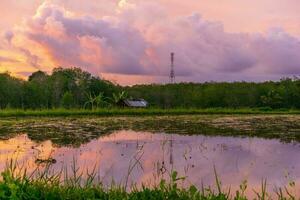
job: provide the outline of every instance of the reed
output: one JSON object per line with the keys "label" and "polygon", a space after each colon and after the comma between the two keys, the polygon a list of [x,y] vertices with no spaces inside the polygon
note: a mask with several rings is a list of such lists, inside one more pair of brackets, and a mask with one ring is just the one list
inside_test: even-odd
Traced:
{"label": "reed", "polygon": [[[10,162],[6,169],[1,173],[0,190],[0,199],[111,199],[116,200],[123,199],[134,200],[163,199],[182,200],[247,200],[245,193],[247,186],[246,180],[241,184],[240,189],[232,193],[229,188],[227,191],[223,189],[215,168],[214,169],[216,183],[214,187],[210,187],[198,189],[196,186],[192,185],[186,188],[178,187],[178,182],[184,180],[186,177],[179,177],[176,171],[171,171],[169,181],[162,179],[159,184],[152,187],[143,186],[139,188],[134,186],[128,189],[124,186],[120,185],[112,184],[107,188],[100,183],[95,183],[96,174],[94,170],[87,172],[84,177],[83,173],[78,173],[78,168],[72,167],[71,175],[67,176],[64,170],[55,174],[51,173],[47,165],[42,171],[36,170],[29,175],[26,169],[19,170],[14,163]],[[280,200],[297,199],[287,188],[278,188],[274,194],[267,194],[267,181],[263,179],[261,186],[261,191],[255,191],[255,199],[261,200],[270,199],[272,195]]]}

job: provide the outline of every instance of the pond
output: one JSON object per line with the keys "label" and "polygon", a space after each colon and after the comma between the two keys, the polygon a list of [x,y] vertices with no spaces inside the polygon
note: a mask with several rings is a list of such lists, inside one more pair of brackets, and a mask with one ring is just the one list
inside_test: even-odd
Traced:
{"label": "pond", "polygon": [[[94,138],[77,146],[56,145],[50,139],[38,142],[30,139],[26,133],[16,135],[8,139],[0,140],[0,170],[4,169],[9,159],[17,160],[22,166],[32,170],[40,164],[35,160],[51,158],[56,160],[51,164],[50,169],[57,172],[66,167],[70,172],[74,162],[79,171],[95,170],[98,180],[109,186],[112,182],[131,185],[136,183],[139,187],[142,183],[152,185],[158,183],[161,178],[168,178],[172,169],[178,171],[179,175],[187,178],[180,184],[185,185],[195,184],[197,187],[215,185],[214,166],[224,189],[237,189],[243,181],[247,179],[249,195],[253,190],[260,190],[262,179],[267,178],[269,191],[279,186],[286,186],[293,182],[299,183],[300,175],[300,143],[295,142],[283,143],[277,139],[269,139],[244,137],[191,135],[173,134],[169,133],[126,130],[114,130],[109,134]],[[292,192],[300,194],[299,187],[293,187]]]}

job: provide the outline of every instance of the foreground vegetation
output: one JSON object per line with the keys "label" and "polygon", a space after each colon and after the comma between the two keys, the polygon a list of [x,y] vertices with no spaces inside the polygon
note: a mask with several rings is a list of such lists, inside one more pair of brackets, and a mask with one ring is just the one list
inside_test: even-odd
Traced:
{"label": "foreground vegetation", "polygon": [[49,165],[45,167],[42,171],[38,169],[29,175],[25,169],[21,170],[16,167],[16,165],[11,162],[9,166],[1,173],[0,190],[0,199],[29,199],[63,199],[61,200],[70,199],[103,199],[122,200],[126,199],[131,200],[147,200],[151,199],[156,200],[228,200],[226,199],[239,200],[255,199],[262,200],[276,198],[280,200],[296,199],[296,196],[289,190],[295,187],[295,183],[291,182],[288,187],[280,188],[275,188],[274,193],[268,193],[267,181],[263,180],[261,184],[261,190],[257,191],[253,190],[254,198],[247,197],[247,182],[245,181],[240,185],[239,190],[235,191],[228,189],[223,189],[219,178],[214,168],[215,180],[215,186],[205,188],[203,185],[200,189],[193,185],[186,188],[181,186],[181,182],[185,181],[186,177],[179,177],[176,171],[171,171],[169,180],[161,179],[159,184],[152,186],[146,186],[138,187],[134,185],[129,188],[126,179],[123,185],[112,184],[108,187],[103,186],[101,182],[95,183],[96,174],[94,172],[78,173],[78,169],[73,167],[72,176],[67,176],[62,172],[54,174],[49,173]]}
{"label": "foreground vegetation", "polygon": [[201,83],[155,84],[147,85],[140,85],[129,87],[123,87],[95,76],[78,68],[57,68],[49,75],[42,71],[38,71],[32,74],[27,81],[15,78],[8,73],[0,74],[0,109],[10,108],[19,109],[55,109],[59,108],[92,109],[118,107],[120,102],[126,98],[143,98],[149,102],[151,107],[164,108],[195,108],[199,109],[212,108],[259,108],[278,109],[282,108],[287,109],[300,109],[300,80],[296,77],[283,79],[277,82],[269,81],[261,83],[241,82],[225,83],[218,83],[213,82]]}

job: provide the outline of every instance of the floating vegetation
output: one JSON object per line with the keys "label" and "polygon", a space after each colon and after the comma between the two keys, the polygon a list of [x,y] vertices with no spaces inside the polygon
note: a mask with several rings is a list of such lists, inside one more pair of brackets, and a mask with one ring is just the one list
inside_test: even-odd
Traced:
{"label": "floating vegetation", "polygon": [[47,165],[51,164],[55,164],[57,162],[56,159],[52,158],[42,159],[39,158],[35,160],[35,163],[39,165],[40,164],[47,164]]}
{"label": "floating vegetation", "polygon": [[0,119],[0,139],[8,139],[22,133],[26,133],[32,140],[39,141],[50,140],[57,145],[68,145],[77,146],[103,135],[109,134],[115,131],[122,130],[146,131],[156,133],[162,132],[166,133],[192,135],[198,134],[212,136],[230,136],[249,137],[276,138],[286,142],[300,141],[300,116],[296,115],[252,115],[248,116],[240,115],[194,115],[190,116],[166,116],[130,117],[86,117],[74,118],[70,117],[62,118],[25,118],[21,119],[9,118]]}

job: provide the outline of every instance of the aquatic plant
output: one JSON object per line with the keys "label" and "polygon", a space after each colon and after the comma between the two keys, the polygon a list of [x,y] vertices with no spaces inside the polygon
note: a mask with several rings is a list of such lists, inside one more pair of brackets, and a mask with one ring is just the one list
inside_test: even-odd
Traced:
{"label": "aquatic plant", "polygon": [[209,115],[184,115],[180,116],[154,116],[132,117],[126,116],[99,117],[95,116],[91,117],[84,116],[78,117],[47,117],[39,118],[35,117],[17,118],[0,118],[0,139],[9,139],[21,133],[26,133],[30,139],[39,142],[47,140],[51,140],[55,145],[72,145],[77,146],[81,144],[86,143],[101,136],[109,134],[116,131],[123,130],[144,131],[154,133],[162,132],[171,134],[194,135],[223,136],[248,137],[273,138],[279,139],[283,142],[299,142],[300,138],[299,134],[300,130],[300,115],[253,115],[249,116],[241,115],[217,115],[213,116]]}

